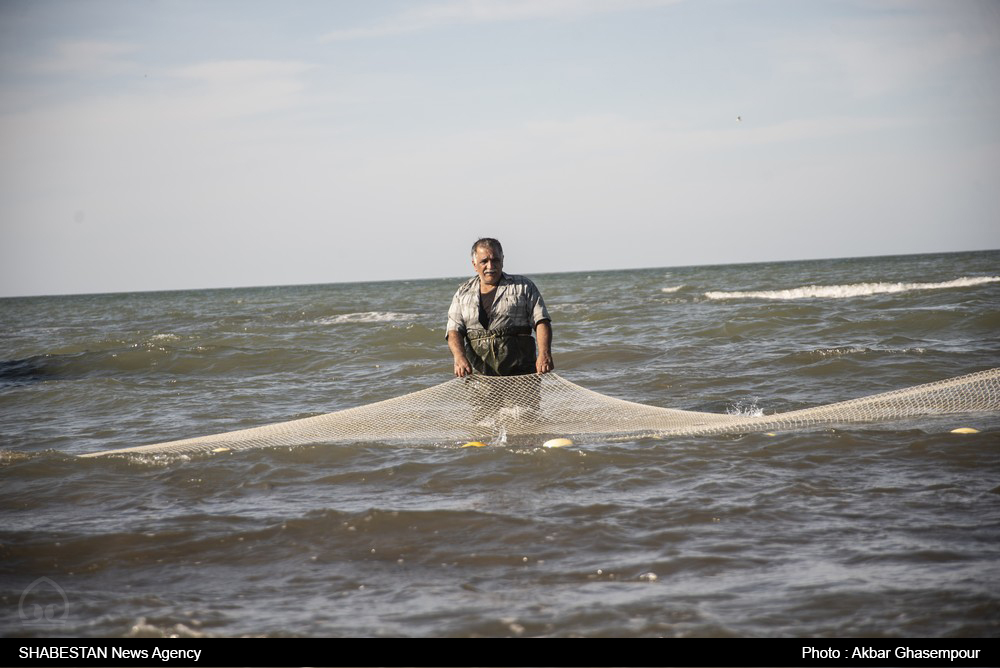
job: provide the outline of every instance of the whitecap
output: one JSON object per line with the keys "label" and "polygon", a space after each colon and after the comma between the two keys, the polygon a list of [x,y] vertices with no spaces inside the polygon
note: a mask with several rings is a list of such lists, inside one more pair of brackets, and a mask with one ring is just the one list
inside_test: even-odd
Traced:
{"label": "whitecap", "polygon": [[837,299],[924,290],[970,287],[1000,281],[1000,276],[982,276],[980,277],[964,277],[949,281],[933,283],[900,282],[892,283],[862,283],[842,285],[813,285],[781,290],[749,291],[712,291],[704,293],[706,298],[715,300],[728,299],[752,299],[789,300],[815,298],[824,298]]}
{"label": "whitecap", "polygon": [[550,311],[554,311],[560,313],[574,313],[582,311],[588,311],[593,309],[593,303],[577,302],[567,302],[565,303],[560,303],[550,304],[549,307]]}
{"label": "whitecap", "polygon": [[853,347],[838,347],[834,348],[820,349],[813,350],[811,354],[821,357],[827,357],[867,353],[873,350],[869,348]]}
{"label": "whitecap", "polygon": [[739,399],[728,407],[725,412],[729,415],[744,417],[762,417],[764,413],[763,409],[757,405],[757,398]]}
{"label": "whitecap", "polygon": [[417,318],[418,314],[374,311],[372,312],[350,313],[321,318],[316,321],[319,324],[373,323],[388,322],[410,321]]}
{"label": "whitecap", "polygon": [[885,348],[853,347],[835,347],[837,348],[815,349],[809,354],[820,357],[830,357],[848,355],[876,353],[893,354],[926,354],[926,349],[921,347],[909,348]]}
{"label": "whitecap", "polygon": [[672,287],[664,287],[660,290],[665,293],[673,293],[678,291],[685,287],[684,285],[680,285]]}

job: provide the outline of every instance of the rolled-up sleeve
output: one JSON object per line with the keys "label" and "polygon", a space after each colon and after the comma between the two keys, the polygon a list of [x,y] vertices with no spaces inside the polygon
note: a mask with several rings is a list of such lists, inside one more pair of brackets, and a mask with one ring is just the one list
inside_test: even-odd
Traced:
{"label": "rolled-up sleeve", "polygon": [[455,331],[464,336],[466,331],[465,319],[464,318],[460,294],[459,290],[454,296],[448,312],[448,316],[446,332],[446,337],[448,332]]}
{"label": "rolled-up sleeve", "polygon": [[455,331],[464,337],[470,324],[478,318],[478,277],[474,277],[459,287],[454,296],[448,312],[448,318],[446,330],[446,339],[449,332]]}
{"label": "rolled-up sleeve", "polygon": [[551,321],[549,314],[541,294],[537,287],[531,282],[529,282],[530,287],[529,294],[529,302],[532,313],[532,322],[533,326],[537,326],[541,321]]}

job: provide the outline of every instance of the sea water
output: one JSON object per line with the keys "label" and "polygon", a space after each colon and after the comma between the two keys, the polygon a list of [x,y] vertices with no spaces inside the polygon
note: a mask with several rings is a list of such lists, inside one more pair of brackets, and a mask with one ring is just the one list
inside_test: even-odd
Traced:
{"label": "sea water", "polygon": [[[1000,624],[1000,415],[979,415],[777,433],[591,443],[555,450],[525,445],[459,449],[452,444],[337,443],[206,455],[80,459],[79,454],[257,426],[361,405],[437,385],[453,372],[443,327],[456,279],[11,299],[0,300],[0,632],[8,636],[996,636]],[[764,414],[834,402],[1000,366],[1000,251],[969,253],[533,275],[553,315],[555,369],[577,384],[613,397],[685,410]],[[974,427],[979,434],[952,434],[955,427]]]}

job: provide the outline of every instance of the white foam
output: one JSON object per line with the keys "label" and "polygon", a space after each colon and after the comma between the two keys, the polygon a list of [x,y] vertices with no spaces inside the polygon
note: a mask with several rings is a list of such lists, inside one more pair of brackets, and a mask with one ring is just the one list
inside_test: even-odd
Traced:
{"label": "white foam", "polygon": [[812,351],[812,354],[821,357],[829,357],[856,354],[862,354],[873,351],[869,348],[851,347],[836,347],[838,348],[818,349]]}
{"label": "white foam", "polygon": [[419,316],[415,314],[403,313],[374,311],[374,312],[351,313],[332,316],[319,319],[315,322],[319,324],[373,323],[388,322],[410,321],[415,319]]}
{"label": "white foam", "polygon": [[568,302],[566,303],[554,303],[549,305],[549,309],[561,313],[563,312],[572,313],[583,311],[588,311],[592,310],[593,306],[590,302]]}
{"label": "white foam", "polygon": [[715,300],[726,299],[752,299],[789,300],[815,298],[830,298],[834,299],[913,291],[968,287],[1000,281],[1000,276],[983,276],[979,277],[965,277],[938,283],[863,283],[843,285],[831,285],[827,286],[813,285],[783,290],[757,291],[712,291],[704,293],[705,297]]}
{"label": "white foam", "polygon": [[748,417],[762,417],[764,414],[763,409],[758,406],[756,397],[752,399],[742,399],[737,401],[726,409],[726,414],[735,416]]}
{"label": "white foam", "polygon": [[899,354],[925,354],[927,349],[918,347],[912,348],[881,348],[883,349],[864,347],[836,347],[838,348],[819,349],[813,350],[811,354],[821,357],[830,357],[846,355],[876,353]]}
{"label": "white foam", "polygon": [[661,288],[661,291],[665,293],[673,293],[678,291],[682,289],[685,285],[677,285],[679,286]]}

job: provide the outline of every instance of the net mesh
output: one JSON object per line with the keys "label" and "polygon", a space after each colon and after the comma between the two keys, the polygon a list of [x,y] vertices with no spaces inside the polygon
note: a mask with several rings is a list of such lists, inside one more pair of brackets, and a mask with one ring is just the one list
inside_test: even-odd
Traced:
{"label": "net mesh", "polygon": [[83,456],[90,457],[121,453],[189,453],[340,442],[417,442],[436,443],[474,440],[500,442],[521,435],[587,436],[590,440],[799,430],[812,427],[856,424],[957,413],[1000,412],[1000,367],[964,376],[832,404],[768,415],[751,416],[709,413],[664,408],[615,399],[584,388],[554,374],[505,377],[469,376],[406,395],[328,414],[214,435],[93,453]]}

